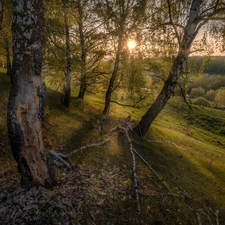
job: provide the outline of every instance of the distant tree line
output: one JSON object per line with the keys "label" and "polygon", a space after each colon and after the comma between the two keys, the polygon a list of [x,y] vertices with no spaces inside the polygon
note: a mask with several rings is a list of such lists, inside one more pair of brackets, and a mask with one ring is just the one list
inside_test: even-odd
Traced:
{"label": "distant tree line", "polygon": [[[189,63],[193,65],[194,62],[196,62],[196,66],[199,70],[201,68],[203,64],[204,64],[203,70],[202,72],[207,74],[214,75],[220,75],[225,76],[225,56],[209,56],[205,57],[199,56],[193,56],[189,58]],[[206,61],[205,64],[204,63],[204,61]]]}

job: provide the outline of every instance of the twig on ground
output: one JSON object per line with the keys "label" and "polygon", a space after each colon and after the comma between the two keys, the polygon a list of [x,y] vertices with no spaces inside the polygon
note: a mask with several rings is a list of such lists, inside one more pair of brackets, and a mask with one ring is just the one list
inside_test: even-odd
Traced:
{"label": "twig on ground", "polygon": [[219,225],[219,210],[216,210],[215,214],[216,218],[216,225]]}

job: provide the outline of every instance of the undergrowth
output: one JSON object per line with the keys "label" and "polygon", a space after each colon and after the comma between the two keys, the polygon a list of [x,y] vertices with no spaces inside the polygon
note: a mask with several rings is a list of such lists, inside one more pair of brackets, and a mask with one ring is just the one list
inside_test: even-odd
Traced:
{"label": "undergrowth", "polygon": [[[84,196],[80,204],[83,214],[79,223],[74,224],[211,224],[225,224],[225,148],[225,122],[224,111],[196,106],[192,106],[192,112],[188,107],[179,97],[173,97],[163,111],[154,122],[144,139],[140,139],[130,131],[130,137],[135,148],[152,167],[154,171],[150,170],[137,156],[137,176],[139,184],[141,211],[137,211],[134,193],[132,175],[132,159],[129,149],[129,144],[124,134],[118,131],[110,136],[110,140],[106,145],[85,150],[71,156],[69,160],[75,171],[68,185],[83,187]],[[60,104],[61,92],[53,90],[48,86],[47,95],[47,103],[43,128],[43,135],[46,149],[67,154],[74,150],[91,143],[98,143],[105,139],[107,131],[118,124],[130,115],[134,124],[136,125],[147,108],[137,109],[123,106],[112,103],[109,118],[105,118],[102,113],[104,96],[88,94],[84,100],[78,100],[72,95],[71,106],[68,110]],[[16,166],[11,155],[7,138],[6,119],[7,100],[9,79],[4,74],[0,74],[1,86],[0,105],[1,103],[0,130],[2,134],[0,138],[1,146],[1,168],[3,172],[0,177],[3,181],[4,176],[10,176],[9,169],[15,176]],[[58,183],[58,187],[67,182],[67,177],[70,172],[65,169],[55,166]],[[219,211],[218,220],[215,213]],[[6,186],[2,182],[1,189]],[[14,183],[18,182],[18,178]]]}

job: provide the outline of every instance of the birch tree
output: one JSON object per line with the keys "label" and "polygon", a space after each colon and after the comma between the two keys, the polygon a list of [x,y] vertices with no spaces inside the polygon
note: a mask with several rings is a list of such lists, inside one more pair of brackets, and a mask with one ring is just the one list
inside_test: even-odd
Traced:
{"label": "birch tree", "polygon": [[72,31],[73,35],[73,39],[77,47],[76,53],[78,57],[77,58],[77,62],[74,66],[75,70],[79,75],[78,79],[79,83],[79,91],[77,97],[80,99],[84,99],[86,92],[90,90],[90,86],[98,82],[99,77],[102,73],[99,69],[99,65],[104,56],[105,50],[104,51],[105,35],[102,30],[102,25],[99,19],[94,12],[95,3],[87,0],[77,0],[73,2],[74,10],[72,14],[75,21]]}
{"label": "birch tree", "polygon": [[42,185],[46,187],[51,187],[54,183],[54,173],[51,167],[47,152],[44,151],[44,146],[41,128],[41,122],[44,116],[45,94],[45,85],[42,80],[42,76],[41,72],[42,68],[42,63],[44,51],[44,4],[43,0],[27,0],[23,1],[17,0],[13,0],[13,20],[12,24],[13,44],[13,59],[11,77],[11,86],[8,107],[7,124],[11,148],[14,157],[18,165],[18,170],[21,175],[21,186],[26,188],[35,185]]}
{"label": "birch tree", "polygon": [[65,1],[62,0],[63,8],[64,11],[63,12],[65,29],[66,47],[66,63],[65,76],[65,80],[64,93],[62,97],[61,101],[64,106],[69,107],[70,103],[71,91],[71,78],[72,62],[71,55],[70,32],[68,20],[68,7]]}
{"label": "birch tree", "polygon": [[[168,26],[172,26],[178,45],[178,50],[169,74],[160,93],[156,99],[151,106],[143,116],[137,126],[132,129],[139,137],[143,137],[148,131],[150,126],[154,120],[163,109],[172,95],[177,84],[180,76],[185,73],[186,65],[191,49],[193,43],[201,28],[207,23],[211,20],[219,20],[224,19],[220,16],[225,12],[225,1],[213,0],[210,1],[206,0],[178,1],[167,0],[165,4],[166,4],[168,19],[163,25]],[[173,9],[176,8],[175,14]]]}
{"label": "birch tree", "polygon": [[144,16],[146,2],[145,0],[139,1],[127,0],[111,1],[105,0],[107,1],[99,1],[97,5],[99,9],[99,15],[105,22],[105,30],[110,36],[109,46],[114,46],[114,64],[111,76],[108,85],[105,96],[105,103],[103,113],[106,116],[108,116],[110,108],[111,97],[113,92],[117,87],[116,80],[118,75],[121,57],[121,55],[129,34],[131,35],[142,21],[142,19]]}

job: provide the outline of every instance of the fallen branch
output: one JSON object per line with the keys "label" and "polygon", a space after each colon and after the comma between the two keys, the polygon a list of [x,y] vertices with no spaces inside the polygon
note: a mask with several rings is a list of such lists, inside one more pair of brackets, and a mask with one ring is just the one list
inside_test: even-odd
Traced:
{"label": "fallen branch", "polygon": [[141,159],[144,163],[154,174],[164,185],[170,192],[172,192],[168,185],[167,186],[166,182],[164,182],[156,172],[149,164],[137,151],[133,148],[134,153]]}
{"label": "fallen branch", "polygon": [[99,143],[88,144],[81,147],[75,150],[68,154],[66,155],[69,156],[78,152],[85,149],[98,146],[102,146],[103,145],[109,141],[109,138],[106,139]]}
{"label": "fallen branch", "polygon": [[141,211],[140,204],[139,194],[138,183],[136,169],[136,160],[134,152],[133,145],[130,138],[128,133],[129,127],[128,125],[126,128],[122,127],[119,128],[124,132],[126,136],[130,147],[130,151],[132,156],[133,162],[133,173],[132,171],[133,175],[134,183],[134,188],[136,199],[138,212],[140,212]]}

